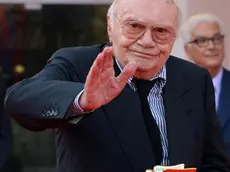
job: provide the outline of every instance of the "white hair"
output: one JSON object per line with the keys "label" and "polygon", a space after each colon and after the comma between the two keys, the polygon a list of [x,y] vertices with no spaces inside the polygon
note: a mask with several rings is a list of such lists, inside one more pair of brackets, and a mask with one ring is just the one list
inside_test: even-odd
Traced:
{"label": "white hair", "polygon": [[[115,5],[117,0],[114,0],[112,4],[111,5],[108,10],[107,15],[108,16],[110,17],[110,21],[113,22],[114,22],[115,18],[115,9],[116,11],[115,7],[116,9]],[[178,5],[174,2],[176,4],[177,12],[177,17],[178,19],[177,24],[177,28],[179,28],[182,22],[182,13]]]}
{"label": "white hair", "polygon": [[110,6],[107,13],[107,16],[110,17],[111,25],[114,21],[115,12],[115,8],[116,0],[114,0],[112,4]]}
{"label": "white hair", "polygon": [[193,30],[196,26],[197,24],[206,22],[207,23],[215,23],[219,26],[221,34],[223,34],[223,22],[216,16],[212,14],[206,13],[200,13],[202,14],[197,14],[192,16],[181,26],[180,31],[180,35],[181,35],[184,42],[184,44],[186,44],[191,41],[191,34]]}

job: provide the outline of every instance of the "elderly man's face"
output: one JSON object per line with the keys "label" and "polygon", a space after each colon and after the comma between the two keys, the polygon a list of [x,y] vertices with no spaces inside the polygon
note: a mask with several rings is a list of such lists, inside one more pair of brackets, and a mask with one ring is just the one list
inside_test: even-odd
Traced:
{"label": "elderly man's face", "polygon": [[111,22],[112,18],[108,18],[108,31],[111,43],[112,41],[115,56],[123,67],[128,63],[134,61],[138,66],[135,76],[139,78],[149,79],[155,75],[165,63],[169,56],[173,46],[175,40],[177,27],[177,10],[176,6],[172,0],[118,0],[114,16],[114,20]]}
{"label": "elderly man's face", "polygon": [[195,62],[193,63],[195,63],[209,70],[214,70],[216,67],[217,69],[221,67],[224,56],[224,46],[223,35],[221,35],[220,29],[218,25],[219,24],[207,22],[201,22],[203,23],[198,23],[192,31],[191,34],[192,36],[191,41],[192,42],[187,45],[186,46],[185,50],[187,53],[189,58]]}

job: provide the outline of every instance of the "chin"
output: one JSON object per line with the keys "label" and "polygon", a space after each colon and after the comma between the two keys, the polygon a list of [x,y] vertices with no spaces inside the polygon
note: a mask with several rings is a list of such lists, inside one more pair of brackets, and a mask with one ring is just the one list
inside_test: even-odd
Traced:
{"label": "chin", "polygon": [[148,79],[152,79],[158,72],[158,69],[153,67],[145,68],[147,67],[138,67],[135,74],[134,75],[135,77],[148,80]]}
{"label": "chin", "polygon": [[154,71],[158,70],[158,69],[157,65],[138,65],[137,71],[142,72],[147,72]]}
{"label": "chin", "polygon": [[216,64],[210,64],[209,63],[208,68],[220,68],[222,65],[218,63],[214,63]]}

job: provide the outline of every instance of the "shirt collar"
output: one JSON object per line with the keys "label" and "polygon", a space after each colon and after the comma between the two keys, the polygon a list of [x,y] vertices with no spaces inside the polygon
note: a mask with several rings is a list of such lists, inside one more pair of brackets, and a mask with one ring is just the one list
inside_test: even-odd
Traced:
{"label": "shirt collar", "polygon": [[223,68],[220,69],[220,70],[214,78],[212,79],[214,87],[216,92],[220,92],[221,86],[221,82],[223,74]]}
{"label": "shirt collar", "polygon": [[[165,86],[166,82],[166,65],[163,65],[163,66],[159,72],[158,71],[157,75],[152,78],[151,81],[157,79],[157,78],[161,78]],[[128,83],[133,89],[134,87],[132,81],[133,77],[132,77],[128,79]],[[122,67],[121,66],[116,57],[115,60],[115,61],[119,69],[122,71]]]}

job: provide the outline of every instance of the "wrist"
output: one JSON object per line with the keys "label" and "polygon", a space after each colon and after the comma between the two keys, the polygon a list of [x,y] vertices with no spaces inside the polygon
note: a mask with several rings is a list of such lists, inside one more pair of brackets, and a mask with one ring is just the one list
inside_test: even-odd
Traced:
{"label": "wrist", "polygon": [[79,98],[79,105],[84,112],[90,112],[94,110],[96,110],[91,106],[90,105],[90,104],[86,97],[84,91],[81,96]]}

